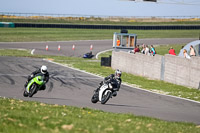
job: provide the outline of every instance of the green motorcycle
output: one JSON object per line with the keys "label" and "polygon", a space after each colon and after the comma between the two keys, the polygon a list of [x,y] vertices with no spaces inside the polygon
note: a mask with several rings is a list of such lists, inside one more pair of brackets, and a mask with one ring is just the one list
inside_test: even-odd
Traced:
{"label": "green motorcycle", "polygon": [[35,77],[29,81],[26,87],[25,88],[23,95],[25,97],[29,97],[27,96],[31,97],[35,94],[36,94],[38,90],[40,90],[41,87],[46,83],[44,79],[44,76],[41,74],[37,74],[39,75],[35,75]]}

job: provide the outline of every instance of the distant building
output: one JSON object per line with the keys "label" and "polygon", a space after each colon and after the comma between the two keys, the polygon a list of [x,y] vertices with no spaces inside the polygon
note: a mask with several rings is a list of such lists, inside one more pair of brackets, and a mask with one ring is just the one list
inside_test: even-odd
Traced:
{"label": "distant building", "polygon": [[132,50],[136,47],[137,40],[137,36],[136,34],[120,33],[114,33],[113,38],[113,47],[114,49],[123,50],[127,51]]}

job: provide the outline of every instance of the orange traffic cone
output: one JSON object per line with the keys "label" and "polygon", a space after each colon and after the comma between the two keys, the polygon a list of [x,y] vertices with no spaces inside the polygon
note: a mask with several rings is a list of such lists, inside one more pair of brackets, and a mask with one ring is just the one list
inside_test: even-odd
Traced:
{"label": "orange traffic cone", "polygon": [[90,48],[90,50],[93,50],[93,45],[91,45]]}
{"label": "orange traffic cone", "polygon": [[46,45],[46,51],[48,51],[48,45]]}
{"label": "orange traffic cone", "polygon": [[58,46],[58,50],[59,52],[61,48],[59,44]]}
{"label": "orange traffic cone", "polygon": [[75,45],[73,45],[72,48],[72,50],[75,50]]}

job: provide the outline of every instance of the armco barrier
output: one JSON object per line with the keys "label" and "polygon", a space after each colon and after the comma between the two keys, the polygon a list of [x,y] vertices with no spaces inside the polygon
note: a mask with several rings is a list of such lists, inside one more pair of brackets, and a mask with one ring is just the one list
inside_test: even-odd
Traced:
{"label": "armco barrier", "polygon": [[44,28],[69,28],[86,29],[126,29],[143,30],[190,30],[195,30],[200,29],[200,25],[177,25],[169,26],[171,25],[163,26],[128,26],[112,25],[82,25],[66,24],[45,24],[23,23],[15,23],[15,27],[27,27]]}
{"label": "armco barrier", "polygon": [[112,56],[112,60],[111,65],[113,69],[119,69],[123,72],[130,73],[136,75],[147,77],[151,79],[163,80],[172,83],[179,85],[181,85],[195,88],[199,88],[200,86],[200,57],[193,57],[190,59],[188,59],[176,56],[170,55],[161,56],[161,55],[152,56],[148,56],[143,54],[138,53],[134,54],[133,53],[121,52],[123,51],[117,52],[113,51]]}

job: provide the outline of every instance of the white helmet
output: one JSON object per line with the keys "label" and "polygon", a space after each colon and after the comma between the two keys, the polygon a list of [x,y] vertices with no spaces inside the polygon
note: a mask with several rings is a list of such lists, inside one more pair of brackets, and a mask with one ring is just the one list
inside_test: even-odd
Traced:
{"label": "white helmet", "polygon": [[41,72],[42,74],[46,74],[47,70],[47,66],[43,65],[41,68]]}
{"label": "white helmet", "polygon": [[118,68],[115,72],[115,76],[118,78],[120,78],[122,73]]}

